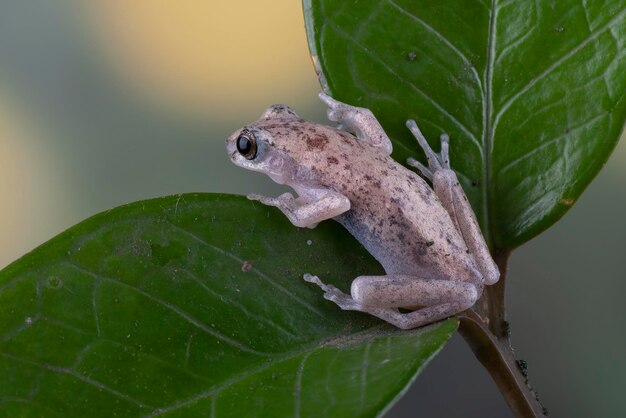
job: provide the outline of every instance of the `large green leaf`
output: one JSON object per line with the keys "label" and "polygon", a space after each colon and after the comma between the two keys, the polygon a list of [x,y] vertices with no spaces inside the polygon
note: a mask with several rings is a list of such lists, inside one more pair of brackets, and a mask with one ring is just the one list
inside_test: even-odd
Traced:
{"label": "large green leaf", "polygon": [[0,416],[209,416],[373,416],[384,410],[401,393],[456,329],[457,321],[453,319],[415,331],[405,333],[363,314],[340,311],[334,304],[323,299],[319,288],[302,281],[303,272],[313,272],[347,290],[350,278],[363,273],[381,273],[381,268],[339,225],[327,221],[314,230],[293,228],[280,212],[233,195],[179,195],[136,203],[100,214],[65,232],[0,272]]}
{"label": "large green leaf", "polygon": [[305,16],[310,46],[324,89],[340,100],[372,109],[394,141],[394,156],[400,160],[421,154],[403,122],[413,117],[433,145],[444,130],[451,135],[451,159],[489,241],[494,248],[513,248],[547,228],[566,212],[606,161],[624,127],[626,111],[626,3],[622,0],[504,0],[361,0],[354,2],[323,0],[304,0]]}

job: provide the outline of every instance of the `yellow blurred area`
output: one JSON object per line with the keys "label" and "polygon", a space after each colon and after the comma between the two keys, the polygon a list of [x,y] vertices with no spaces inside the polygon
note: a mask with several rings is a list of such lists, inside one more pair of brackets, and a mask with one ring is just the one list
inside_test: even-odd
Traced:
{"label": "yellow blurred area", "polygon": [[[319,104],[315,95],[319,87],[307,48],[301,2],[291,0],[275,0],[270,3],[249,0],[219,1],[183,0],[175,2],[160,0],[97,0],[92,2],[66,3],[37,8],[19,5],[0,7],[0,13],[11,13],[18,24],[4,40],[14,49],[0,50],[0,59],[17,65],[15,73],[0,73],[0,87],[4,82],[26,107],[14,106],[8,95],[0,96],[0,188],[3,194],[0,209],[0,268],[72,225],[102,210],[142,198],[188,190],[213,191],[229,188],[223,178],[212,180],[208,172],[197,168],[193,162],[174,159],[179,166],[180,181],[169,175],[169,184],[144,183],[141,175],[171,157],[172,151],[160,151],[150,134],[132,138],[134,130],[151,123],[147,107],[158,106],[172,119],[161,124],[184,123],[186,118],[197,118],[208,128],[201,139],[218,143],[216,150],[203,149],[202,164],[213,167],[220,162],[231,168],[226,158],[221,156],[223,133],[256,117],[271,104],[282,102],[299,109]],[[140,149],[150,147],[149,153],[128,154],[122,147]],[[109,108],[101,91],[108,91],[117,101]],[[178,136],[170,138],[169,143],[189,143],[189,137]],[[89,73],[92,67],[85,67],[90,59],[95,59],[99,73]],[[132,127],[118,122],[121,114],[133,121]],[[199,152],[181,147],[180,155]],[[76,38],[82,40],[83,50],[74,47]],[[133,106],[123,107],[136,98],[140,101]],[[197,189],[203,178],[210,184]],[[72,196],[69,202],[59,196]]]}
{"label": "yellow blurred area", "polygon": [[[216,112],[229,116],[245,109],[263,110],[269,104],[268,97],[274,102],[298,101],[303,83],[315,84],[316,80],[308,54],[301,3],[293,0],[274,0],[270,2],[251,0],[217,1],[181,0],[175,2],[163,0],[100,0],[85,4],[90,27],[94,32],[98,43],[110,58],[106,60],[133,89],[140,89],[141,93],[170,106],[184,107],[185,111],[206,115]],[[300,101],[311,100],[303,97]]]}
{"label": "yellow blurred area", "polygon": [[51,193],[54,175],[44,168],[50,163],[33,144],[34,134],[25,121],[17,115],[14,108],[5,97],[0,96],[0,240],[0,268],[17,258],[47,239],[51,229],[47,218],[55,204]]}

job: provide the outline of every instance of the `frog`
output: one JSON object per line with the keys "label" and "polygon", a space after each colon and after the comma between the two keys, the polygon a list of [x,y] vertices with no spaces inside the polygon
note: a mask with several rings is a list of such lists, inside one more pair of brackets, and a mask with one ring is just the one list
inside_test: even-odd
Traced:
{"label": "frog", "polygon": [[288,192],[275,197],[252,194],[246,196],[251,200],[279,209],[295,227],[313,228],[321,222],[332,219],[344,226],[383,267],[385,275],[361,275],[352,280],[349,294],[309,273],[302,275],[305,281],[322,289],[323,297],[344,310],[365,312],[404,330],[421,327],[461,313],[471,308],[481,296],[485,286],[497,283],[500,275],[471,206],[455,172],[450,165],[449,136],[443,132],[440,137],[440,153],[434,152],[414,120],[410,119],[405,123],[426,155],[427,166],[410,157],[406,167],[392,158],[393,144],[370,109],[341,102],[322,92],[318,96],[326,104],[328,120],[338,123],[336,128],[304,120],[291,108],[282,104],[270,106],[258,120],[235,131],[225,142],[230,161],[240,167],[269,176],[274,182],[290,187],[297,195]]}

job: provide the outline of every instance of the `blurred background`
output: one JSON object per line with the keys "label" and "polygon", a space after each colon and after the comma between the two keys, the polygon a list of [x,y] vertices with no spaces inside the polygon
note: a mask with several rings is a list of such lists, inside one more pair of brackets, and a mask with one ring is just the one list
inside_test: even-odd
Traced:
{"label": "blurred background", "polygon": [[[186,192],[277,193],[270,179],[238,169],[226,159],[223,143],[228,134],[245,123],[255,120],[269,104],[289,103],[305,118],[324,122],[324,108],[315,96],[320,89],[308,53],[300,1],[276,0],[270,3],[248,0],[222,1],[104,0],[86,2],[33,0],[0,3],[0,268],[73,225],[94,214],[125,203],[153,197]],[[623,395],[626,382],[626,274],[622,260],[626,247],[626,143],[622,142],[600,175],[573,208],[557,225],[512,254],[507,291],[513,339],[518,357],[528,361],[530,378],[553,417],[626,417]],[[494,385],[459,337],[455,337],[412,387],[411,391],[388,413],[389,417],[460,417],[511,416]]]}

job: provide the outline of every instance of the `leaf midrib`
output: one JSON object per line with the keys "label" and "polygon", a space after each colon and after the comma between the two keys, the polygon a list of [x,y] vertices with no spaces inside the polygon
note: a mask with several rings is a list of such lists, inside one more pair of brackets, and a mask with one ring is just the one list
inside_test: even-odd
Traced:
{"label": "leaf midrib", "polygon": [[485,68],[484,84],[483,113],[482,151],[483,167],[482,196],[482,219],[483,233],[487,244],[491,249],[493,246],[493,232],[490,220],[490,208],[489,187],[492,181],[491,170],[491,155],[493,139],[492,114],[493,112],[493,74],[495,50],[495,25],[497,17],[497,0],[492,0],[489,16],[489,21],[487,51],[486,55],[487,59],[487,64]]}

